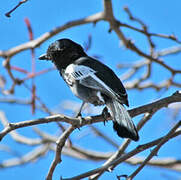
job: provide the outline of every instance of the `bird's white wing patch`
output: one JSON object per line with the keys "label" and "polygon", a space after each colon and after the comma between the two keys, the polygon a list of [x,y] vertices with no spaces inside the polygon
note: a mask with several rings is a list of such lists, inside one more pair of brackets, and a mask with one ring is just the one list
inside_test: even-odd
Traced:
{"label": "bird's white wing patch", "polygon": [[116,93],[108,86],[100,79],[95,75],[97,74],[91,74],[91,75],[83,79],[82,79],[80,83],[85,86],[90,87],[90,88],[98,90],[114,98],[115,98]]}
{"label": "bird's white wing patch", "polygon": [[67,83],[70,85],[77,80],[79,80],[79,83],[85,86],[96,90],[102,92],[115,99],[119,101],[118,97],[119,95],[115,92],[108,86],[98,77],[95,75],[96,71],[87,66],[81,65],[70,64],[67,68],[66,68],[64,77]]}
{"label": "bird's white wing patch", "polygon": [[80,81],[85,78],[91,75],[91,74],[95,74],[93,73],[97,72],[92,69],[88,67],[81,65],[70,64],[65,70],[64,75],[64,77],[66,81],[68,84],[71,83],[72,83],[77,80],[81,80]]}

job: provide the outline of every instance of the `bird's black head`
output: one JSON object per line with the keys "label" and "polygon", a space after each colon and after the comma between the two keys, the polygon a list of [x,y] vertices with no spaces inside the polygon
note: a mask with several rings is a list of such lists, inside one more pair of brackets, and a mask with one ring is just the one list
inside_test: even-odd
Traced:
{"label": "bird's black head", "polygon": [[69,39],[60,39],[51,44],[50,45],[47,50],[46,54],[41,55],[39,58],[41,60],[50,60],[56,65],[58,69],[62,69],[66,68],[69,64],[74,62],[77,59],[81,57],[87,56],[82,47],[78,44]]}

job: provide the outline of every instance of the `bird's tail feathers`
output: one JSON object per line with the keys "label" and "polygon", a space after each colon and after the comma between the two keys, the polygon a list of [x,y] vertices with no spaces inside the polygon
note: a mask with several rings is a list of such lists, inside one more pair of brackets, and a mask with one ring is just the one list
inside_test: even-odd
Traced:
{"label": "bird's tail feathers", "polygon": [[111,115],[113,118],[113,127],[116,132],[117,132],[118,136],[125,138],[129,138],[135,141],[138,141],[139,137],[135,126],[129,114],[123,105],[118,102],[117,101],[112,99],[113,100],[108,101],[106,104],[108,107],[110,111]]}

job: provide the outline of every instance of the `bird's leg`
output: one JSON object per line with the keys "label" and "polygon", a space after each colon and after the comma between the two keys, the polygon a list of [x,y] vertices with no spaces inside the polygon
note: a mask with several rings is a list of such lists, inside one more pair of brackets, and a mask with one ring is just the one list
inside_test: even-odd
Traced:
{"label": "bird's leg", "polygon": [[78,118],[78,117],[82,117],[81,112],[83,108],[83,107],[85,104],[85,102],[83,101],[78,111],[77,112],[75,117]]}
{"label": "bird's leg", "polygon": [[105,108],[102,110],[102,116],[104,120],[103,122],[105,126],[105,122],[107,122],[107,119],[109,116],[108,108],[107,107],[103,107]]}
{"label": "bird's leg", "polygon": [[[80,121],[80,127],[82,124],[83,119],[81,113],[81,112],[83,108],[83,107],[85,104],[85,102],[83,101],[78,111],[77,112],[75,117],[79,119]],[[80,130],[79,126],[78,129]]]}

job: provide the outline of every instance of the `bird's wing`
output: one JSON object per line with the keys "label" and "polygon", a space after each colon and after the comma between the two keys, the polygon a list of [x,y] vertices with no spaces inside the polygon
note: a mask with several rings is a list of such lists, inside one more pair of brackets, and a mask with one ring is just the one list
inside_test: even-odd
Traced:
{"label": "bird's wing", "polygon": [[80,65],[79,65],[72,64],[68,66],[65,71],[65,77],[64,75],[65,80],[68,84],[72,84],[74,81],[78,80],[81,85],[91,88],[95,90],[97,90],[120,102],[119,97],[119,95],[107,85],[96,75],[96,71],[89,67],[88,66]]}
{"label": "bird's wing", "polygon": [[[90,57],[82,57],[77,60],[76,60],[75,64],[80,65],[82,65],[90,68],[94,70],[95,71],[94,75],[97,77],[93,78],[91,75],[91,77],[89,77],[89,82],[88,86],[90,86],[90,83],[92,79],[90,80],[92,77],[94,81],[93,86],[95,87],[95,81],[98,77],[99,81],[102,81],[104,85],[104,88],[106,84],[106,88],[102,89],[105,91],[105,89],[110,90],[105,94],[112,92],[110,96],[109,94],[107,95],[115,99],[119,102],[127,105],[128,106],[129,106],[126,90],[123,85],[121,81],[116,75],[110,68],[99,61]],[[87,84],[85,82],[83,83]]]}

